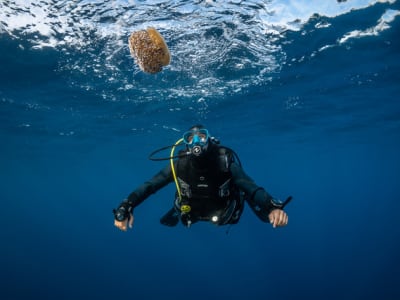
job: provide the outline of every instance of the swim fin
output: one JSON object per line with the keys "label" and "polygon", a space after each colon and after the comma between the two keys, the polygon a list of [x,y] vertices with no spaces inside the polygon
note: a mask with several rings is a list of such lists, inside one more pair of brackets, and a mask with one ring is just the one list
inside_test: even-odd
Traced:
{"label": "swim fin", "polygon": [[160,219],[160,223],[166,226],[173,227],[177,225],[179,221],[179,214],[177,210],[173,207]]}

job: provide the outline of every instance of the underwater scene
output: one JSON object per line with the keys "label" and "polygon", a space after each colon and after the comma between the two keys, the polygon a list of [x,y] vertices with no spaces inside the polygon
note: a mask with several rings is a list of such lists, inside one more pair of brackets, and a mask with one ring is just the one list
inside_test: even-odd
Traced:
{"label": "underwater scene", "polygon": [[[400,299],[400,230],[398,212],[400,206],[400,2],[395,0],[310,0],[226,1],[40,0],[1,0],[0,5],[0,181],[1,267],[0,298],[5,300],[28,299],[237,299]],[[246,202],[238,224],[218,226],[209,222],[199,222],[187,228],[180,223],[174,227],[163,226],[159,220],[174,204],[176,187],[173,182],[154,193],[135,209],[133,227],[124,232],[115,227],[113,211],[129,194],[169,164],[170,148],[195,124],[203,124],[210,135],[236,152],[246,173],[277,200],[293,197],[284,209],[288,216],[288,226],[274,228],[259,219]],[[159,61],[141,57],[139,37],[132,33],[145,32],[166,47]],[[149,161],[150,153],[164,147],[157,155],[168,160]]]}

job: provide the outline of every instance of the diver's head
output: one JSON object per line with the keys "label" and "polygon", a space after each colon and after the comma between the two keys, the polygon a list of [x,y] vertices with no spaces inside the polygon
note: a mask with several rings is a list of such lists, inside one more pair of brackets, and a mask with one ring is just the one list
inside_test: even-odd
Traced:
{"label": "diver's head", "polygon": [[193,125],[188,131],[184,133],[183,138],[183,140],[191,154],[195,155],[196,156],[201,156],[207,151],[210,141],[209,133],[207,129],[202,125]]}

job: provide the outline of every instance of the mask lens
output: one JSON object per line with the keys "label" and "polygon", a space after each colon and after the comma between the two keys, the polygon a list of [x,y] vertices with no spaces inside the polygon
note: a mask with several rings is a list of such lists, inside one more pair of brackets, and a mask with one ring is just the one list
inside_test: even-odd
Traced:
{"label": "mask lens", "polygon": [[201,143],[206,143],[208,138],[208,131],[206,129],[203,129],[199,130],[198,134],[197,134],[199,138]]}
{"label": "mask lens", "polygon": [[186,132],[183,136],[183,140],[186,144],[190,144],[192,143],[194,134],[193,131],[190,131]]}

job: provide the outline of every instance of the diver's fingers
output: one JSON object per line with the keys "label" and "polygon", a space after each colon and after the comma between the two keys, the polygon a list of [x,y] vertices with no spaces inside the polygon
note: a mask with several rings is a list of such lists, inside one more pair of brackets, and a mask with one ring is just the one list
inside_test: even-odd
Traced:
{"label": "diver's fingers", "polygon": [[272,224],[273,228],[275,228],[278,226],[284,226],[286,225],[288,221],[288,217],[286,213],[282,210],[278,209],[276,209],[272,211],[269,216],[270,223]]}
{"label": "diver's fingers", "polygon": [[283,216],[284,216],[283,211],[280,210],[278,214],[277,215],[276,219],[277,219],[276,223],[276,227],[282,226]]}
{"label": "diver's fingers", "polygon": [[130,214],[129,223],[129,228],[132,228],[133,227],[134,217],[132,213]]}
{"label": "diver's fingers", "polygon": [[280,210],[278,216],[277,226],[284,226],[285,224],[285,217],[286,213],[284,211]]}
{"label": "diver's fingers", "polygon": [[273,228],[275,228],[277,224],[277,218],[276,213],[277,215],[277,210],[273,210],[269,215],[269,219],[271,224],[272,224]]}
{"label": "diver's fingers", "polygon": [[277,227],[276,226],[277,219],[276,216],[273,216],[272,218],[272,222],[271,223],[273,228]]}
{"label": "diver's fingers", "polygon": [[119,230],[120,229],[123,231],[127,231],[127,225],[128,221],[127,220],[120,222]]}
{"label": "diver's fingers", "polygon": [[126,220],[121,222],[116,220],[114,221],[114,225],[118,228],[123,231],[126,231],[127,229],[127,223],[128,221]]}
{"label": "diver's fingers", "polygon": [[270,212],[269,217],[270,224],[273,224],[274,220],[272,213],[271,214]]}
{"label": "diver's fingers", "polygon": [[283,211],[281,211],[280,215],[279,226],[286,226],[288,222],[288,215]]}
{"label": "diver's fingers", "polygon": [[278,226],[283,226],[284,224],[285,213],[282,211],[280,211],[279,218]]}

